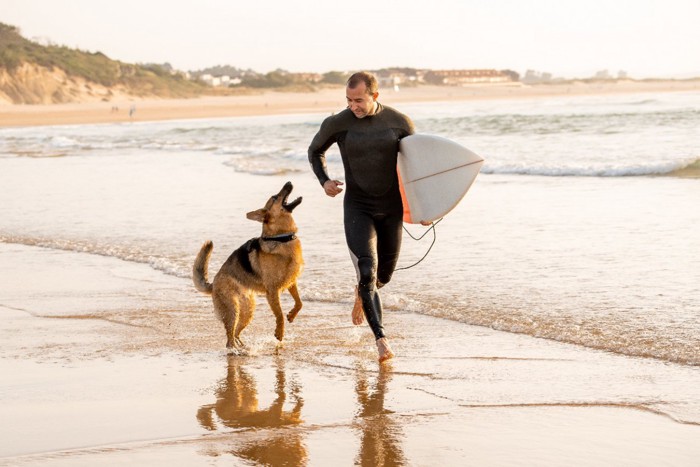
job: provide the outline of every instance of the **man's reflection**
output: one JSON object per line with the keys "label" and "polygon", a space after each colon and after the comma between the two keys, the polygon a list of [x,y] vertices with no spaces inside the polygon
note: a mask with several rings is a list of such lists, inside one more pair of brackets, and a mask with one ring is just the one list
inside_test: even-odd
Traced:
{"label": "man's reflection", "polygon": [[355,422],[361,430],[361,446],[356,463],[365,466],[396,466],[405,465],[406,461],[400,445],[402,435],[399,423],[392,416],[393,412],[384,408],[384,403],[387,392],[387,386],[391,379],[391,370],[388,365],[381,365],[373,385],[370,384],[369,378],[370,374],[364,371],[358,372],[355,390],[360,407]]}
{"label": "man's reflection", "polygon": [[[296,385],[290,384],[289,394],[294,405],[290,410],[283,410],[287,397],[286,376],[282,358],[276,361],[277,366],[274,389],[277,397],[268,407],[263,409],[259,408],[257,384],[254,378],[244,367],[244,360],[236,356],[228,356],[227,377],[221,381],[215,393],[217,399],[215,403],[202,406],[198,411],[197,418],[204,428],[215,431],[218,424],[231,428],[267,428],[271,429],[302,423],[301,414],[303,403],[299,389]],[[236,456],[264,464],[302,465],[307,457],[301,431],[287,430],[280,434],[275,429],[261,435],[250,437],[255,440],[248,442],[230,452]]]}

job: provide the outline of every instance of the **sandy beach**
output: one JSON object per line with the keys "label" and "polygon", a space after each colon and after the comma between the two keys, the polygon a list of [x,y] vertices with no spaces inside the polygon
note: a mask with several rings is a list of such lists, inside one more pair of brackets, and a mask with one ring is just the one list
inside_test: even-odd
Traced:
{"label": "sandy beach", "polygon": [[[176,119],[214,118],[242,116],[305,113],[333,113],[345,107],[343,88],[327,88],[313,93],[300,93],[267,91],[248,95],[205,97],[189,99],[143,99],[115,100],[111,102],[92,102],[50,105],[0,105],[0,126],[15,126],[150,121]],[[404,103],[486,99],[532,99],[549,96],[608,95],[626,93],[700,91],[700,80],[683,81],[635,81],[524,85],[518,83],[511,85],[477,85],[461,87],[431,86],[403,87],[400,91],[380,90],[380,101],[389,105]],[[132,105],[135,110],[130,116]]]}
{"label": "sandy beach", "polygon": [[[696,466],[700,455],[700,367],[650,358],[632,357],[407,311],[395,303],[384,317],[398,358],[379,366],[369,328],[350,324],[351,296],[343,303],[301,290],[306,304],[279,347],[272,335],[273,318],[263,298],[248,334],[249,356],[230,356],[223,347],[223,329],[213,316],[210,298],[194,291],[190,279],[162,272],[143,262],[125,261],[91,248],[89,235],[65,250],[10,242],[0,244],[0,398],[0,466],[92,466],[96,465],[191,466],[245,465],[586,466]],[[343,249],[342,241],[314,230],[314,226],[330,219],[341,229],[340,212],[327,207],[315,181],[306,172],[262,177],[222,169],[218,159],[208,172],[196,164],[202,157],[197,152],[174,162],[167,154],[132,157],[125,161],[108,158],[77,159],[67,170],[83,182],[80,187],[65,187],[46,170],[41,183],[73,204],[46,205],[30,184],[17,183],[15,195],[41,218],[50,210],[67,219],[77,210],[91,217],[82,227],[77,216],[75,231],[116,227],[114,236],[124,237],[144,228],[143,238],[134,234],[145,252],[182,234],[177,225],[188,206],[215,221],[201,228],[210,233],[219,223],[232,243],[246,237],[229,229],[250,204],[250,199],[227,200],[226,217],[202,201],[231,186],[253,198],[292,176],[305,201],[298,220],[305,228],[305,255],[326,258],[319,238],[337,242],[332,251]],[[48,106],[0,106],[0,126],[26,126],[333,112],[345,106],[341,87],[313,94],[277,93],[167,101],[152,100]],[[539,96],[691,91],[700,89],[699,81],[456,88],[418,87],[383,93],[380,100],[388,104],[477,99],[535,98]],[[349,260],[335,263],[308,262],[303,281],[314,286],[333,271],[352,282]],[[109,180],[145,202],[141,210],[123,208],[118,197],[99,192]],[[517,196],[492,196],[513,183],[504,177],[488,185],[493,210]],[[20,163],[43,168],[62,158],[15,157]],[[173,220],[145,229],[154,211],[174,213]],[[27,244],[44,234],[40,225],[21,239]],[[526,214],[520,205],[513,204],[510,220]],[[231,245],[217,246],[216,254],[227,255]],[[8,210],[10,215],[23,210],[19,203]],[[291,299],[285,295],[282,307],[291,308]],[[695,180],[683,180],[691,193]],[[129,164],[133,172],[114,169]],[[192,258],[201,244],[191,244]],[[599,193],[597,185],[584,191]],[[540,217],[548,210],[542,203]]]}

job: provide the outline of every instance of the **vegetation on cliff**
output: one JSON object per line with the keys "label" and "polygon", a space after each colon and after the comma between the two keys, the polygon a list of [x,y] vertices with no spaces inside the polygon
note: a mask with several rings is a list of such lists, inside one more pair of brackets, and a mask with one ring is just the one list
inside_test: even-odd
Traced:
{"label": "vegetation on cliff", "polygon": [[171,72],[167,66],[129,64],[114,60],[99,52],[92,53],[55,45],[42,45],[24,38],[16,27],[0,23],[0,91],[14,103],[37,103],[47,101],[36,94],[37,90],[47,87],[33,81],[46,79],[47,73],[58,72],[66,84],[73,84],[73,92],[60,92],[52,91],[49,101],[54,102],[79,101],[83,92],[77,88],[82,87],[88,92],[96,86],[111,90],[104,93],[103,100],[109,100],[112,88],[117,88],[125,94],[143,97],[189,97],[199,95],[208,91],[208,87],[197,81],[190,81],[181,74]]}

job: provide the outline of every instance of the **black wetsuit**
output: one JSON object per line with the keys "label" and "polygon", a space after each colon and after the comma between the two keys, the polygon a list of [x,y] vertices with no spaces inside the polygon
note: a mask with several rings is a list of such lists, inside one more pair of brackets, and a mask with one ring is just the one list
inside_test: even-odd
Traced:
{"label": "black wetsuit", "polygon": [[346,239],[358,277],[358,289],[366,318],[376,338],[384,337],[382,322],[382,305],[377,289],[390,281],[398,259],[401,243],[403,209],[397,173],[397,160],[399,139],[414,133],[414,125],[408,117],[393,109],[377,103],[375,114],[359,119],[348,109],[325,119],[308,150],[309,161],[321,185],[330,180],[325,163],[325,153],[332,144],[338,143],[345,171],[346,192],[344,199],[344,220]]}

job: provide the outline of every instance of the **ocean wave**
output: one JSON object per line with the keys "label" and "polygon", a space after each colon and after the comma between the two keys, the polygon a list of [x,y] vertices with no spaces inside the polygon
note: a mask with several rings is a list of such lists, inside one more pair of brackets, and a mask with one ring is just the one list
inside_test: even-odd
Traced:
{"label": "ocean wave", "polygon": [[700,178],[700,158],[698,158],[684,166],[670,172],[667,175],[688,178]]}
{"label": "ocean wave", "polygon": [[47,146],[57,148],[73,148],[80,147],[81,143],[77,139],[65,136],[52,136],[48,141]]}
{"label": "ocean wave", "polygon": [[657,99],[643,99],[639,100],[630,102],[627,102],[626,105],[633,106],[642,106],[647,105],[652,106],[650,105],[658,104],[660,101]]}
{"label": "ocean wave", "polygon": [[[433,296],[429,298],[411,297],[397,292],[382,295],[383,306],[386,311],[394,313],[414,313],[515,334],[521,334],[634,357],[650,358],[682,364],[696,366],[700,365],[700,358],[693,342],[667,333],[662,329],[635,327],[629,322],[604,321],[567,319],[548,317],[533,313],[514,305],[512,309],[505,310],[501,307],[475,301],[467,305],[463,303],[456,304],[443,298]],[[324,303],[345,303],[350,307],[352,296],[347,289],[329,290],[322,288],[311,287],[307,285],[303,291],[303,300]]]}
{"label": "ocean wave", "polygon": [[61,151],[53,152],[43,152],[27,150],[28,151],[19,151],[14,153],[13,156],[4,156],[7,157],[18,157],[41,158],[51,158],[66,157],[70,155],[68,152],[59,152]]}
{"label": "ocean wave", "polygon": [[[287,147],[281,147],[277,148],[262,148],[251,154],[250,150],[241,149],[239,153],[230,148],[226,151],[220,153],[234,156],[222,164],[232,168],[238,172],[247,173],[255,175],[279,175],[291,173],[299,173],[309,170],[307,155]],[[329,167],[337,168],[334,161],[329,161]]]}
{"label": "ocean wave", "polygon": [[191,263],[181,258],[154,254],[137,247],[125,245],[117,245],[106,243],[99,243],[82,240],[73,240],[57,238],[47,238],[0,234],[0,243],[17,244],[63,251],[90,254],[114,258],[129,262],[148,265],[153,269],[175,277],[190,278]]}
{"label": "ocean wave", "polygon": [[236,172],[247,173],[253,175],[260,175],[264,176],[281,175],[292,173],[298,173],[302,171],[297,168],[289,167],[285,167],[277,165],[256,163],[255,161],[245,160],[238,160],[234,161],[225,162],[224,165],[233,168]]}
{"label": "ocean wave", "polygon": [[527,310],[495,308],[487,304],[476,303],[468,308],[456,307],[447,302],[432,302],[429,306],[418,302],[412,303],[409,311],[505,332],[556,341],[633,357],[651,358],[685,365],[700,366],[700,357],[694,342],[665,331],[661,327],[653,328],[635,325],[630,322],[620,323],[613,320],[605,320],[598,322],[594,320],[578,320],[573,317],[565,319],[554,317],[545,317]]}
{"label": "ocean wave", "polygon": [[674,175],[690,177],[694,175],[700,177],[700,158],[682,161],[669,161],[656,164],[644,164],[620,166],[581,167],[573,166],[568,167],[564,166],[522,165],[485,165],[480,172],[487,174],[519,175],[538,176],[565,177],[620,177]]}
{"label": "ocean wave", "polygon": [[173,128],[168,132],[177,135],[189,134],[202,135],[209,135],[219,133],[225,133],[229,131],[229,129],[223,126],[215,126],[199,127],[194,125],[187,127],[179,127]]}
{"label": "ocean wave", "polygon": [[599,135],[648,131],[671,126],[696,127],[700,118],[700,112],[693,108],[659,110],[652,106],[648,109],[643,110],[638,107],[627,109],[622,108],[615,110],[607,108],[593,109],[586,113],[512,113],[481,115],[477,114],[441,117],[428,117],[416,120],[416,125],[424,132],[444,135],[451,138],[487,136],[493,136],[572,135]]}

